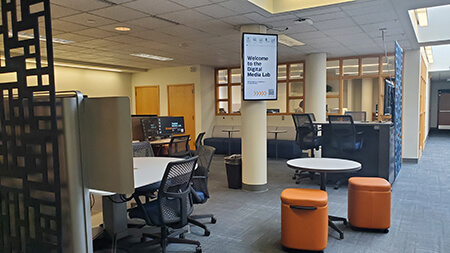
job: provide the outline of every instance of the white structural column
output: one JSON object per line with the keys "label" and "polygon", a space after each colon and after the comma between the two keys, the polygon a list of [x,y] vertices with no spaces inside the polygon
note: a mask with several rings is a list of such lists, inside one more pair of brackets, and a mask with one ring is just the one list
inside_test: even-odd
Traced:
{"label": "white structural column", "polygon": [[[241,110],[242,124],[241,128],[242,144],[242,177],[243,189],[251,191],[267,191],[267,122],[266,101],[242,101]],[[266,26],[260,25],[247,25],[240,28],[241,32],[258,33],[266,33]]]}
{"label": "white structural column", "polygon": [[366,120],[371,120],[372,118],[373,98],[373,79],[369,78],[364,78],[366,79],[362,79],[361,106],[361,110],[366,112]]}
{"label": "white structural column", "polygon": [[326,120],[326,53],[315,53],[307,56],[305,68],[305,98],[306,112],[310,113],[314,113],[317,121],[322,122]]}

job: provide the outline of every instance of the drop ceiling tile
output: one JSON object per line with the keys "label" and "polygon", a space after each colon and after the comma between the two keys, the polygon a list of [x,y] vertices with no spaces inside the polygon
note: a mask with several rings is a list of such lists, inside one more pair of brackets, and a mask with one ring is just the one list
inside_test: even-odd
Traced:
{"label": "drop ceiling tile", "polygon": [[214,18],[222,18],[236,15],[237,13],[234,12],[220,5],[216,4],[217,5],[209,5],[200,7],[193,9],[199,12]]}
{"label": "drop ceiling tile", "polygon": [[289,28],[285,31],[281,33],[285,33],[290,36],[292,34],[297,34],[311,32],[318,31],[318,29],[313,26],[307,24],[303,24],[297,25],[292,23],[291,25],[287,26],[274,26],[274,28],[278,28],[280,30],[285,30],[285,28]]}
{"label": "drop ceiling tile", "polygon": [[75,43],[80,42],[87,41],[95,39],[94,37],[85,36],[73,33],[66,33],[62,34],[59,34],[57,38],[60,39],[68,40],[70,41],[74,41]]}
{"label": "drop ceiling tile", "polygon": [[363,33],[363,31],[360,27],[356,26],[351,26],[353,27],[346,27],[342,28],[332,29],[323,30],[323,33],[331,37],[334,36],[344,35],[348,35],[350,36],[353,34],[359,33]]}
{"label": "drop ceiling tile", "polygon": [[90,11],[110,6],[109,4],[100,1],[84,0],[75,0],[77,1],[71,0],[58,0],[56,1],[52,1],[52,5],[53,4],[65,7],[70,8],[81,11]]}
{"label": "drop ceiling tile", "polygon": [[171,0],[171,2],[173,2],[188,8],[192,8],[206,5],[210,5],[212,3],[208,0]]}
{"label": "drop ceiling tile", "polygon": [[59,18],[76,14],[80,13],[80,11],[79,11],[61,6],[57,5],[56,5],[52,3],[51,6],[51,15],[53,19]]}
{"label": "drop ceiling tile", "polygon": [[127,44],[136,43],[145,42],[146,40],[138,38],[134,38],[127,35],[117,35],[119,36],[114,36],[106,38],[105,39],[105,40],[110,41],[118,42],[122,44]]}
{"label": "drop ceiling tile", "polygon": [[186,9],[187,8],[183,6],[166,0],[138,0],[132,2],[123,4],[123,6],[125,6],[133,9],[139,11],[147,13],[153,15],[157,15]]}
{"label": "drop ceiling tile", "polygon": [[307,18],[313,16],[330,14],[331,13],[341,12],[342,11],[341,8],[337,7],[325,6],[324,7],[320,7],[309,9],[299,10],[292,13],[296,15],[296,16],[301,17]]}
{"label": "drop ceiling tile", "polygon": [[389,21],[393,21],[397,19],[398,19],[398,17],[394,11],[383,11],[385,12],[380,12],[363,15],[354,16],[353,19],[359,25],[369,24],[378,23]]}
{"label": "drop ceiling tile", "polygon": [[160,15],[157,16],[180,23],[181,24],[187,24],[199,22],[208,20],[212,19],[212,18],[208,16],[194,10],[189,9],[183,10],[169,13]]}
{"label": "drop ceiling tile", "polygon": [[352,16],[368,14],[376,12],[381,12],[394,9],[391,3],[387,0],[376,0],[374,1],[368,1],[362,2],[358,1],[352,2],[342,6],[341,9],[349,15]]}
{"label": "drop ceiling tile", "polygon": [[60,20],[78,24],[86,26],[93,27],[101,26],[111,24],[116,22],[116,21],[91,14],[87,13],[80,13],[82,14],[71,15],[73,16],[65,17],[58,20]]}
{"label": "drop ceiling tile", "polygon": [[303,18],[310,18],[313,22],[317,22],[331,20],[339,19],[344,18],[348,18],[349,16],[345,13],[341,11],[337,12],[335,12],[323,14],[317,15],[311,15]]}
{"label": "drop ceiling tile", "polygon": [[264,16],[256,12],[251,12],[253,13],[248,13],[243,15],[248,18],[254,22],[256,22],[262,24],[266,23],[267,22],[267,18]]}
{"label": "drop ceiling tile", "polygon": [[251,13],[251,12],[260,7],[257,7],[251,3],[247,1],[228,1],[224,2],[218,4],[236,13],[240,14]]}
{"label": "drop ceiling tile", "polygon": [[220,19],[225,22],[235,26],[244,24],[248,24],[253,22],[253,20],[243,15],[236,15],[238,16],[233,16]]}
{"label": "drop ceiling tile", "polygon": [[403,30],[399,21],[394,20],[394,21],[378,23],[373,24],[369,24],[361,25],[360,27],[366,32],[374,32],[379,31],[381,35],[381,33],[380,29],[382,28],[386,28],[385,32],[388,33],[395,33],[402,32]]}
{"label": "drop ceiling tile", "polygon": [[120,32],[116,31],[107,31],[95,28],[90,28],[88,29],[87,29],[75,32],[73,33],[79,35],[97,38],[104,38],[108,37],[115,36]]}
{"label": "drop ceiling tile", "polygon": [[52,20],[52,28],[56,29],[57,30],[69,32],[73,32],[87,29],[90,27],[83,25],[81,25],[73,23],[58,19],[54,20]]}
{"label": "drop ceiling tile", "polygon": [[313,32],[309,32],[294,34],[287,34],[291,37],[295,39],[301,40],[306,39],[310,39],[321,38],[328,37],[326,34],[320,31],[311,31]]}
{"label": "drop ceiling tile", "polygon": [[132,24],[138,26],[148,29],[155,29],[163,27],[165,27],[177,25],[170,22],[164,21],[164,20],[153,17],[147,17],[143,18],[134,20],[128,22],[128,24]]}
{"label": "drop ceiling tile", "polygon": [[350,18],[341,18],[339,19],[331,20],[316,22],[312,25],[315,27],[320,30],[332,29],[339,28],[356,26],[355,22]]}
{"label": "drop ceiling tile", "polygon": [[118,6],[112,6],[110,7],[104,8],[90,12],[91,13],[95,15],[114,20],[122,22],[141,18],[148,16],[148,14],[144,14],[143,12],[139,12],[132,9],[117,5]]}
{"label": "drop ceiling tile", "polygon": [[210,20],[212,21],[208,21],[197,23],[190,25],[190,27],[195,28],[204,32],[205,32],[216,35],[218,35],[239,34],[240,32],[235,29],[234,30],[234,26],[219,20]]}

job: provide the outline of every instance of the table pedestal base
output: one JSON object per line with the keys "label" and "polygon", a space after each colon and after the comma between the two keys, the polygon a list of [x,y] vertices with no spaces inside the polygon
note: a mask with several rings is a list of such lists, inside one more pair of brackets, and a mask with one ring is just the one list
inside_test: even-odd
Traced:
{"label": "table pedestal base", "polygon": [[342,221],[344,225],[347,225],[347,221],[346,218],[333,216],[329,215],[328,218],[328,224],[333,230],[337,231],[340,235],[340,239],[344,239],[344,234],[342,230],[338,228],[334,222],[335,221]]}

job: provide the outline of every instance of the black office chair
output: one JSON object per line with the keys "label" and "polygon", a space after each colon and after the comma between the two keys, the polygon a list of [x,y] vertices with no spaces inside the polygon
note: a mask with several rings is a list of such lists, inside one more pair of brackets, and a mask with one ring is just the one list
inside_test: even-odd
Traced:
{"label": "black office chair", "polygon": [[206,132],[202,132],[200,133],[199,133],[195,141],[195,150],[191,150],[191,152],[190,150],[191,156],[195,156],[196,150],[197,150],[199,146],[203,145],[203,138]]}
{"label": "black office chair", "polygon": [[[363,132],[356,132],[353,119],[351,115],[329,115],[328,117],[330,129],[330,141],[329,145],[334,148],[338,151],[339,157],[344,157],[350,153],[358,152],[363,146],[364,140],[362,137]],[[336,181],[334,189],[338,189],[341,184],[345,181],[347,181],[351,174],[341,174],[341,179]]]}
{"label": "black office chair", "polygon": [[[301,150],[311,150],[311,157],[315,157],[314,150],[318,150],[322,143],[322,137],[318,135],[318,130],[316,126],[314,126],[312,118],[316,118],[309,113],[302,114],[292,114],[293,119],[296,131],[296,136],[295,143],[299,146]],[[298,184],[302,178],[309,177],[313,179],[315,173],[309,172],[305,175],[304,171],[300,170],[296,170],[295,174],[294,174],[293,178],[296,182]]]}
{"label": "black office chair", "polygon": [[346,111],[344,115],[348,115],[352,116],[353,120],[356,121],[366,121],[366,112],[364,111]]}
{"label": "black office chair", "polygon": [[[139,197],[146,193],[142,192],[134,193],[133,196],[138,206],[129,211],[130,218],[137,218],[145,220],[146,224],[150,226],[156,226],[161,228],[161,235],[143,233],[142,243],[146,246],[160,244],[162,248],[162,253],[166,252],[166,248],[169,243],[177,243],[197,245],[196,252],[202,252],[200,242],[186,239],[170,237],[174,235],[169,233],[168,228],[178,229],[182,228],[188,224],[188,218],[193,210],[193,204],[191,192],[191,184],[194,170],[197,160],[197,156],[183,160],[169,163],[166,168],[159,190],[157,200],[143,204]],[[145,243],[146,237],[154,239]]]}
{"label": "black office chair", "polygon": [[168,155],[169,157],[173,157],[186,158],[191,156],[190,149],[189,145],[190,135],[176,135],[178,136],[173,136],[170,141],[168,149]]}
{"label": "black office chair", "polygon": [[[197,148],[196,153],[198,157],[198,166],[194,173],[192,184],[192,190],[193,200],[194,204],[204,204],[208,200],[210,196],[208,190],[208,178],[210,165],[215,151],[215,147],[201,145]],[[210,218],[212,224],[216,223],[216,220],[213,214],[203,214],[201,215],[193,215],[189,216],[189,222],[204,229],[204,235],[209,236],[211,232],[207,229],[206,225],[196,220],[199,219]]]}
{"label": "black office chair", "polygon": [[328,117],[330,129],[330,144],[332,147],[337,149],[341,152],[354,152],[359,150],[362,148],[363,144],[362,132],[356,132],[352,115],[329,115]]}
{"label": "black office chair", "polygon": [[141,141],[143,142],[138,142],[132,143],[133,153],[133,157],[153,157],[155,156],[151,145],[149,141]]}

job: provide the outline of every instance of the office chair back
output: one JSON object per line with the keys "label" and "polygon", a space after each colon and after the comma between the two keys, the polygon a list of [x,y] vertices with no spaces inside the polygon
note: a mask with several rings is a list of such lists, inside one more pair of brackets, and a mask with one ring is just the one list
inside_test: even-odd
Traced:
{"label": "office chair back", "polygon": [[356,132],[353,119],[351,115],[329,115],[328,118],[330,126],[330,142],[331,146],[339,150],[344,151],[352,151],[357,150],[361,148],[361,142],[357,142]]}
{"label": "office chair back", "polygon": [[140,142],[132,143],[133,153],[133,157],[153,157],[155,156],[151,145],[150,142],[146,141],[144,141]]}
{"label": "office chair back", "polygon": [[317,134],[317,130],[313,123],[311,115],[308,113],[303,114],[292,114],[293,119],[296,131],[296,138],[295,140],[300,149],[304,150],[318,148],[320,145],[321,138]]}
{"label": "office chair back", "polygon": [[346,110],[345,115],[349,115],[352,116],[353,120],[356,121],[366,121],[366,112],[364,111],[347,111]]}
{"label": "office chair back", "polygon": [[168,149],[168,156],[173,157],[178,157],[183,158],[190,157],[190,152],[189,143],[190,135],[176,135],[178,136],[173,136],[170,141]]}
{"label": "office chair back", "polygon": [[205,134],[205,132],[200,132],[202,133],[199,133],[196,139],[195,144],[195,149],[198,149],[199,146],[203,145],[203,138]]}
{"label": "office chair back", "polygon": [[162,221],[165,224],[170,224],[170,227],[175,228],[180,228],[184,226],[188,223],[188,216],[193,212],[193,204],[190,193],[190,186],[197,161],[197,157],[193,157],[181,161],[171,162],[167,165],[158,194],[159,205]]}
{"label": "office chair back", "polygon": [[198,163],[197,161],[198,166],[194,173],[193,182],[192,186],[194,190],[196,195],[193,199],[194,203],[204,203],[210,196],[208,190],[208,184],[209,170],[212,159],[215,152],[215,147],[200,145],[196,151],[196,155],[198,156]]}

